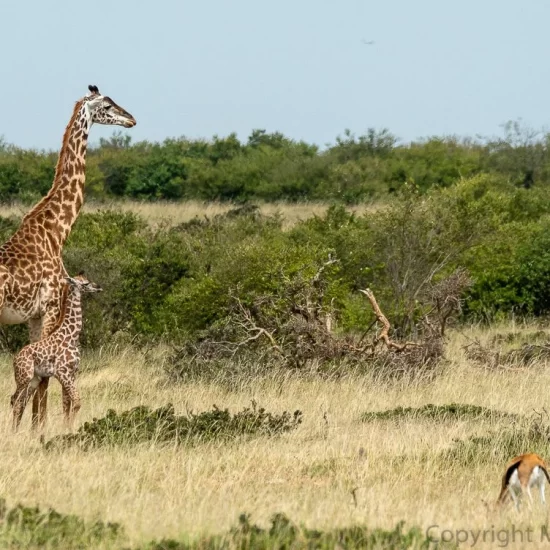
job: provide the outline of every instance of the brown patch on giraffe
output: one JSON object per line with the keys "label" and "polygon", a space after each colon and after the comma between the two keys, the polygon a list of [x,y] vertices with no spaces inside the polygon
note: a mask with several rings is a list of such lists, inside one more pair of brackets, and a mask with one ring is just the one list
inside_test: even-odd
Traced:
{"label": "brown patch on giraffe", "polygon": [[60,211],[60,206],[56,203],[51,203],[47,211],[47,215],[50,215],[55,218],[55,217],[59,215]]}
{"label": "brown patch on giraffe", "polygon": [[63,214],[63,210],[66,206],[66,203],[70,201],[72,198],[73,194],[70,190],[65,187],[62,191],[61,194],[60,198],[61,202],[61,208]]}
{"label": "brown patch on giraffe", "polygon": [[62,213],[61,218],[62,222],[69,224],[70,222],[73,217],[73,211],[72,204],[68,203],[62,205]]}
{"label": "brown patch on giraffe", "polygon": [[71,198],[75,196],[79,191],[79,182],[77,178],[71,180],[68,186],[68,189],[71,195]]}
{"label": "brown patch on giraffe", "polygon": [[56,226],[56,224],[54,220],[50,217],[48,217],[41,226],[48,232],[50,232],[54,230]]}
{"label": "brown patch on giraffe", "polygon": [[82,194],[78,193],[75,199],[75,205],[76,213],[78,213],[83,203],[83,198]]}

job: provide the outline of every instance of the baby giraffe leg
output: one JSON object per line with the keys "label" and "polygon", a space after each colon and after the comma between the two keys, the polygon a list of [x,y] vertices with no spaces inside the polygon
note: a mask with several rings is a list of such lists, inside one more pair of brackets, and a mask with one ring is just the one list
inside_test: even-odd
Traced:
{"label": "baby giraffe leg", "polygon": [[33,399],[32,418],[32,430],[43,429],[46,421],[47,411],[47,405],[49,378],[46,377],[41,380]]}
{"label": "baby giraffe leg", "polygon": [[34,393],[38,385],[39,380],[34,377],[29,380],[18,383],[16,390],[11,399],[11,402],[13,410],[13,431],[15,432],[18,430],[27,402]]}
{"label": "baby giraffe leg", "polygon": [[81,401],[79,392],[76,386],[74,377],[59,379],[62,386],[62,393],[63,409],[66,425],[72,430],[75,416],[81,408]]}

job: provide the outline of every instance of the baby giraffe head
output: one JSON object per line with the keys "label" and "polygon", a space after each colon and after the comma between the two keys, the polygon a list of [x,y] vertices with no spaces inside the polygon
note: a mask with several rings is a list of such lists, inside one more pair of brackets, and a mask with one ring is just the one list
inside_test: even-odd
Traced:
{"label": "baby giraffe head", "polygon": [[77,289],[82,293],[92,293],[101,292],[103,289],[98,285],[88,280],[82,272],[74,277],[64,277],[70,287]]}

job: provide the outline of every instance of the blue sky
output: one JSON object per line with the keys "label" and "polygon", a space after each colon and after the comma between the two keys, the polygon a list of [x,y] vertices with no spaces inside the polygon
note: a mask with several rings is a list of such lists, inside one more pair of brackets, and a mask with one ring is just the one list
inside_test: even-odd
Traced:
{"label": "blue sky", "polygon": [[[114,0],[110,2],[62,0],[3,0],[0,6],[2,65],[0,105],[0,134],[8,141],[24,147],[58,149],[75,100],[86,93],[88,84],[94,84],[135,116],[139,124],[128,132],[134,140],[157,140],[185,135],[191,138],[221,136],[234,132],[244,141],[254,128],[263,128],[324,146],[348,128],[359,135],[370,127],[386,127],[404,141],[431,135],[501,135],[501,123],[520,118],[534,128],[546,127],[550,119],[550,2],[546,0],[446,0],[276,0],[155,0]],[[110,136],[113,129],[94,126],[91,141]]]}

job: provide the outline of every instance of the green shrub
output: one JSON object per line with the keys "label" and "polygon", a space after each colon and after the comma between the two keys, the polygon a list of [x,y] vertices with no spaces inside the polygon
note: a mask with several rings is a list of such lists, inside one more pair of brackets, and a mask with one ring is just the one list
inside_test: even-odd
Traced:
{"label": "green shrub", "polygon": [[381,411],[371,411],[363,413],[361,418],[364,422],[383,421],[431,420],[440,422],[457,421],[486,420],[492,421],[502,419],[511,420],[515,420],[520,417],[514,414],[503,412],[480,406],[467,404],[452,403],[447,405],[439,405],[429,404],[419,407],[399,407],[392,409]]}
{"label": "green shrub", "polygon": [[265,295],[275,296],[283,293],[286,283],[302,273],[314,272],[316,266],[327,257],[328,252],[325,247],[314,242],[300,243],[282,231],[278,218],[259,217],[246,213],[235,217],[227,215],[203,227],[188,227],[183,229],[191,234],[184,239],[195,249],[194,265],[188,277],[182,278],[172,286],[171,291],[157,311],[155,318],[157,326],[163,326],[166,333],[173,339],[177,339],[178,334],[185,333],[194,336],[229,314],[233,298],[238,298],[246,304],[252,304],[257,297]]}
{"label": "green shrub", "polygon": [[77,516],[62,514],[52,509],[46,510],[41,510],[37,507],[28,507],[20,504],[12,508],[8,508],[5,501],[0,499],[0,546],[7,548],[63,548],[80,549],[95,548],[106,543],[114,543],[124,534],[120,525],[116,523],[105,523],[101,521],[91,522],[86,522]]}
{"label": "green shrub", "polygon": [[543,456],[547,455],[550,444],[550,427],[538,420],[530,420],[516,423],[505,429],[490,432],[480,436],[471,436],[464,440],[455,440],[450,448],[441,453],[440,458],[444,461],[469,466],[474,463],[489,464],[500,463],[505,464],[513,457],[529,452],[539,453]]}
{"label": "green shrub", "polygon": [[472,275],[476,278],[476,283],[469,293],[464,313],[474,317],[491,320],[500,314],[513,313],[520,315],[531,315],[540,316],[550,313],[550,291],[546,282],[550,274],[550,238],[548,233],[550,229],[550,218],[546,216],[536,221],[522,222],[514,221],[502,227],[485,246],[478,251],[475,258],[470,259]]}
{"label": "green shrub", "polygon": [[251,523],[248,515],[242,514],[239,519],[239,525],[231,530],[228,534],[203,537],[193,542],[178,541],[171,539],[154,542],[143,547],[142,550],[206,550],[238,548],[242,550],[294,549],[292,550],[308,549],[331,550],[335,548],[345,548],[349,550],[374,550],[455,548],[457,546],[447,543],[436,543],[429,540],[421,529],[415,527],[404,531],[404,522],[399,522],[394,529],[387,530],[379,528],[371,529],[364,526],[356,526],[324,531],[309,529],[295,524],[283,514],[275,514],[271,519],[271,526],[265,529]]}
{"label": "green shrub", "polygon": [[76,433],[57,436],[45,443],[45,449],[62,448],[66,446],[76,446],[84,450],[105,446],[132,445],[146,442],[187,444],[191,443],[224,440],[231,440],[244,436],[272,436],[290,431],[296,428],[302,421],[302,412],[297,410],[292,414],[286,411],[281,414],[268,413],[264,408],[259,408],[254,401],[251,408],[246,408],[232,415],[228,409],[223,410],[214,406],[213,410],[195,414],[191,412],[180,416],[176,415],[171,404],[153,410],[146,406],[140,406],[121,413],[109,410],[105,417],[84,423]]}
{"label": "green shrub", "polygon": [[[550,182],[548,135],[536,135],[516,122],[506,125],[504,137],[496,140],[476,140],[436,136],[410,143],[401,143],[386,129],[369,128],[365,134],[357,136],[348,131],[323,150],[316,145],[290,139],[279,133],[268,133],[263,130],[254,129],[246,142],[239,141],[234,133],[225,137],[215,136],[210,140],[181,138],[152,142],[145,141],[132,143],[131,136],[115,132],[110,139],[100,139],[99,147],[89,147],[87,166],[87,193],[97,198],[128,197],[151,200],[189,198],[203,200],[334,200],[351,203],[399,191],[406,182],[414,183],[423,193],[433,188],[451,187],[459,180],[484,173],[500,177],[511,185],[537,190]],[[58,152],[40,152],[20,149],[1,140],[0,145],[0,200],[34,200],[48,191],[53,179]]]}
{"label": "green shrub", "polygon": [[[236,298],[248,309],[265,299],[272,310],[261,312],[275,320],[283,312],[288,289],[310,278],[329,257],[339,261],[325,274],[322,310],[331,309],[334,333],[348,337],[366,333],[375,319],[371,307],[359,289],[371,288],[392,326],[393,335],[399,339],[419,339],[423,317],[433,309],[430,294],[436,284],[464,265],[475,282],[465,295],[461,318],[490,320],[511,314],[536,315],[550,314],[550,292],[545,282],[549,278],[550,188],[518,189],[500,176],[483,174],[423,193],[416,185],[408,184],[376,211],[360,217],[347,211],[343,206],[331,205],[326,214],[297,224],[290,230],[284,230],[281,217],[261,215],[256,206],[248,203],[211,219],[196,219],[176,227],[148,225],[142,217],[114,209],[79,216],[63,251],[64,263],[71,274],[84,269],[89,278],[102,285],[104,292],[85,301],[82,345],[89,348],[128,341],[147,344],[164,339],[178,345],[197,341],[205,332],[228,321]],[[214,151],[208,144],[175,144],[196,160],[208,149],[217,166],[245,154],[235,143],[218,142]],[[0,326],[0,346],[13,352],[29,340],[25,326]],[[288,145],[272,136],[257,137],[252,156],[259,154],[265,137],[278,155]],[[6,239],[17,229],[19,219],[0,219],[0,238]],[[354,144],[370,159],[374,145],[368,141]],[[299,153],[305,160],[312,151]]]}
{"label": "green shrub", "polygon": [[[330,550],[336,547],[343,547],[351,550],[356,549],[415,549],[456,548],[450,543],[432,542],[420,528],[416,527],[405,530],[403,521],[398,523],[394,529],[369,528],[361,525],[320,531],[299,526],[291,521],[282,513],[273,514],[270,527],[264,529],[250,522],[250,515],[241,514],[238,525],[226,533],[202,537],[192,540],[165,539],[144,544],[138,550],[199,550],[230,549],[234,548],[256,550],[277,548],[284,549],[323,549]],[[7,548],[44,549],[65,548],[73,550],[93,548],[127,548],[124,544],[124,531],[118,523],[86,522],[77,516],[61,514],[52,509],[46,510],[19,505],[8,509],[4,500],[0,498],[0,546]]]}

